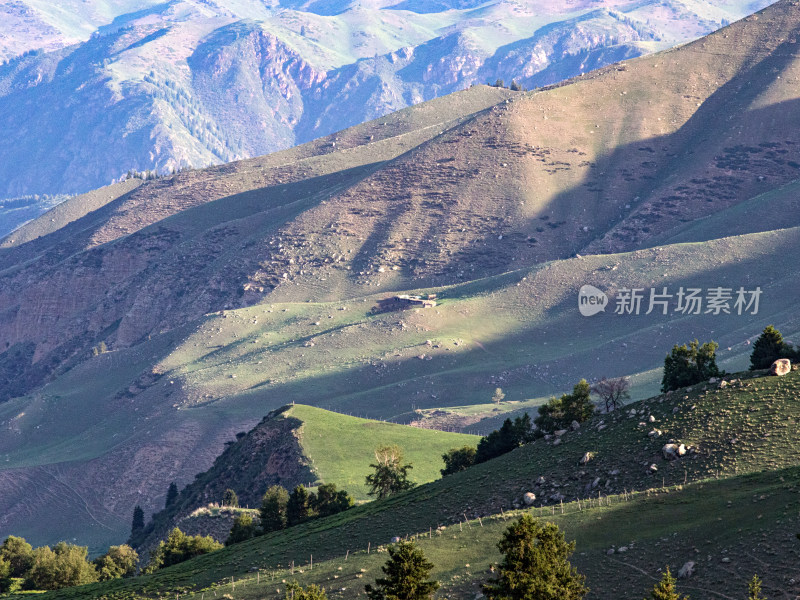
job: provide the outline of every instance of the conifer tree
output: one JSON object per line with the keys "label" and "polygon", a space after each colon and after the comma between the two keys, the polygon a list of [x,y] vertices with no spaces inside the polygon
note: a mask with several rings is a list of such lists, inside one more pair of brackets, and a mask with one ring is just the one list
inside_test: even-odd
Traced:
{"label": "conifer tree", "polygon": [[289,499],[289,492],[280,485],[274,485],[269,488],[262,498],[262,503],[260,509],[261,532],[266,533],[279,530],[286,528],[288,523],[287,514],[287,507]]}
{"label": "conifer tree", "polygon": [[308,490],[303,486],[296,486],[288,498],[287,509],[287,518],[289,526],[294,526],[307,520],[312,515],[311,506],[311,499]]}
{"label": "conifer tree", "polygon": [[483,590],[489,600],[580,600],[589,592],[584,584],[585,580],[570,563],[569,558],[575,549],[575,543],[566,543],[563,534],[555,524],[549,523],[542,524],[526,513],[508,528],[497,546],[505,558],[497,567],[498,577],[490,580],[483,586]]}
{"label": "conifer tree", "polygon": [[688,596],[681,598],[676,589],[676,580],[671,573],[668,566],[661,579],[654,587],[651,593],[652,600],[689,600]]}
{"label": "conifer tree", "polygon": [[370,600],[429,600],[439,587],[439,582],[427,579],[434,565],[426,559],[422,551],[416,547],[413,542],[401,542],[388,548],[389,558],[382,568],[385,577],[376,579],[375,585],[366,585],[365,590]]}
{"label": "conifer tree", "polygon": [[132,537],[134,536],[143,530],[145,525],[144,520],[144,513],[142,508],[137,504],[134,509],[133,514],[131,532]]}
{"label": "conifer tree", "polygon": [[166,496],[165,507],[169,507],[174,504],[178,497],[178,489],[176,483],[172,482],[169,487]]}
{"label": "conifer tree", "polygon": [[765,369],[770,367],[774,361],[780,358],[791,358],[793,355],[792,347],[784,341],[781,333],[772,325],[768,325],[753,345],[753,350],[751,354],[751,361],[750,370]]}
{"label": "conifer tree", "polygon": [[763,596],[761,594],[762,582],[758,576],[754,575],[750,581],[748,587],[749,591],[748,600],[768,600]]}

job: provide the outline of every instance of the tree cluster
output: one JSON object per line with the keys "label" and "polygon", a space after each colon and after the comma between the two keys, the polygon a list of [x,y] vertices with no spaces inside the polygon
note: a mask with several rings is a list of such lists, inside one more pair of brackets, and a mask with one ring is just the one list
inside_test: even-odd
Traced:
{"label": "tree cluster", "polygon": [[190,536],[182,532],[179,528],[175,527],[170,533],[167,539],[160,542],[156,549],[151,552],[150,560],[145,570],[146,573],[151,573],[159,569],[180,563],[195,557],[221,549],[224,546],[209,536]]}
{"label": "tree cluster", "polygon": [[595,407],[591,400],[591,388],[584,378],[579,383],[575,385],[571,394],[565,394],[558,398],[553,397],[547,403],[540,406],[538,410],[538,415],[534,422],[541,431],[551,432],[556,430],[568,428],[574,420],[580,423],[587,421],[593,415]]}
{"label": "tree cluster", "polygon": [[527,412],[525,414],[514,419],[507,418],[499,429],[492,432],[487,436],[481,439],[478,445],[474,463],[481,463],[506,453],[532,441],[534,437],[534,432],[530,417]]}
{"label": "tree cluster", "polygon": [[0,547],[0,593],[10,591],[13,579],[21,580],[21,588],[27,590],[55,590],[99,581],[134,576],[139,555],[128,545],[110,547],[107,553],[92,561],[88,560],[88,548],[61,542],[52,547],[44,546],[35,549],[21,537],[9,536]]}
{"label": "tree cluster", "polygon": [[716,363],[716,351],[719,345],[712,341],[700,346],[698,340],[694,340],[687,345],[675,345],[665,359],[661,390],[665,393],[706,381],[713,377],[718,377],[723,374],[719,369]]}
{"label": "tree cluster", "polygon": [[477,452],[476,447],[467,446],[460,448],[454,448],[442,455],[443,460],[445,464],[445,468],[440,471],[443,477],[457,472],[464,471],[475,463]]}
{"label": "tree cluster", "polygon": [[337,490],[335,484],[324,484],[317,487],[316,493],[310,491],[303,486],[298,486],[290,493],[280,485],[271,486],[263,496],[261,506],[259,510],[260,520],[260,530],[254,526],[250,527],[251,537],[257,535],[279,530],[299,524],[306,521],[339,513],[352,507],[355,503],[350,495],[344,490]]}

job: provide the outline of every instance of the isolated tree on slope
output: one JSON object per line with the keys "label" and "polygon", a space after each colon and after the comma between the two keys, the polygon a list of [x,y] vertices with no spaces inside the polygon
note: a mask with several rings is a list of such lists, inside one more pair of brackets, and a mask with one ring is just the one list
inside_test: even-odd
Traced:
{"label": "isolated tree on slope", "polygon": [[668,566],[660,581],[656,584],[651,592],[651,596],[652,600],[689,600],[688,597],[681,598],[681,597],[676,590],[676,580],[671,573]]}
{"label": "isolated tree on slope", "polygon": [[483,590],[489,600],[580,600],[590,591],[584,585],[585,578],[568,562],[576,543],[566,543],[563,534],[555,524],[549,523],[542,524],[526,513],[517,521],[508,527],[497,546],[505,558],[497,567],[498,577],[490,580],[483,586]]}
{"label": "isolated tree on slope", "polygon": [[169,507],[174,504],[178,497],[178,489],[176,483],[172,482],[169,487],[166,496],[165,507]]}
{"label": "isolated tree on slope", "polygon": [[498,406],[505,398],[505,394],[502,389],[503,388],[496,388],[492,397],[492,402]]}
{"label": "isolated tree on slope", "polygon": [[239,503],[238,496],[234,490],[229,488],[225,491],[222,502],[223,506],[232,507],[238,507]]}
{"label": "isolated tree on slope", "polygon": [[753,345],[753,350],[751,354],[751,361],[750,370],[765,369],[770,367],[774,361],[780,358],[791,358],[793,355],[792,347],[784,341],[781,333],[774,326],[770,325],[764,329],[762,333]]}
{"label": "isolated tree on slope", "polygon": [[396,493],[410,489],[416,484],[408,480],[408,471],[413,468],[411,464],[403,464],[403,451],[398,445],[379,446],[375,452],[376,463],[370,465],[375,471],[366,477],[366,484],[371,487],[370,495],[376,496],[379,500]]}
{"label": "isolated tree on slope", "polygon": [[145,525],[144,520],[144,513],[142,508],[138,505],[136,505],[133,512],[131,531],[131,536],[134,536],[143,530]]}
{"label": "isolated tree on slope", "polygon": [[368,584],[364,588],[370,600],[429,600],[439,587],[439,583],[428,578],[434,565],[426,559],[422,551],[416,547],[413,542],[401,542],[388,548],[389,558],[382,570],[385,576],[377,579],[374,586]]}
{"label": "isolated tree on slope", "polygon": [[748,587],[749,593],[748,600],[767,600],[761,593],[762,583],[760,579],[756,574],[750,581]]}
{"label": "isolated tree on slope", "polygon": [[603,377],[601,380],[591,386],[591,391],[597,395],[604,404],[606,412],[610,412],[617,409],[623,404],[625,400],[630,398],[629,390],[630,388],[630,380],[628,377],[608,378]]}

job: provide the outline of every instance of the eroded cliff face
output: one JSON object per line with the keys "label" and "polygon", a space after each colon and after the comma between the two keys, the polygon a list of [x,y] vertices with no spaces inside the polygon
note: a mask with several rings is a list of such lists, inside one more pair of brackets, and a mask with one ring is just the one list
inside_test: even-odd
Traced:
{"label": "eroded cliff face", "polygon": [[201,507],[222,502],[226,489],[232,489],[237,493],[240,506],[254,508],[260,506],[261,498],[270,486],[279,485],[290,490],[299,485],[307,485],[316,480],[298,441],[298,431],[302,424],[300,420],[282,415],[285,407],[269,414],[248,433],[238,432],[236,441],[226,442],[224,451],[216,459],[210,469],[195,476],[194,480],[181,490],[175,503],[154,515],[143,532],[131,539],[138,549],[148,550],[166,536],[169,531]]}

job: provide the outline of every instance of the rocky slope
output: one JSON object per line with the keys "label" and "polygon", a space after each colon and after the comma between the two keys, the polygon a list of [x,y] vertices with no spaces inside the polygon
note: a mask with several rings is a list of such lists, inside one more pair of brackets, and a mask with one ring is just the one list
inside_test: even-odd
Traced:
{"label": "rocky slope", "polygon": [[171,529],[197,509],[215,503],[221,503],[226,489],[234,489],[238,494],[240,506],[255,508],[260,505],[261,498],[271,485],[280,485],[290,490],[299,485],[307,485],[316,479],[297,439],[297,430],[303,423],[294,417],[279,417],[280,413],[288,407],[269,413],[252,431],[238,433],[236,440],[228,442],[225,450],[215,461],[210,469],[197,475],[193,481],[181,490],[175,502],[152,516],[144,530],[130,540],[137,548],[148,549],[166,536]]}

